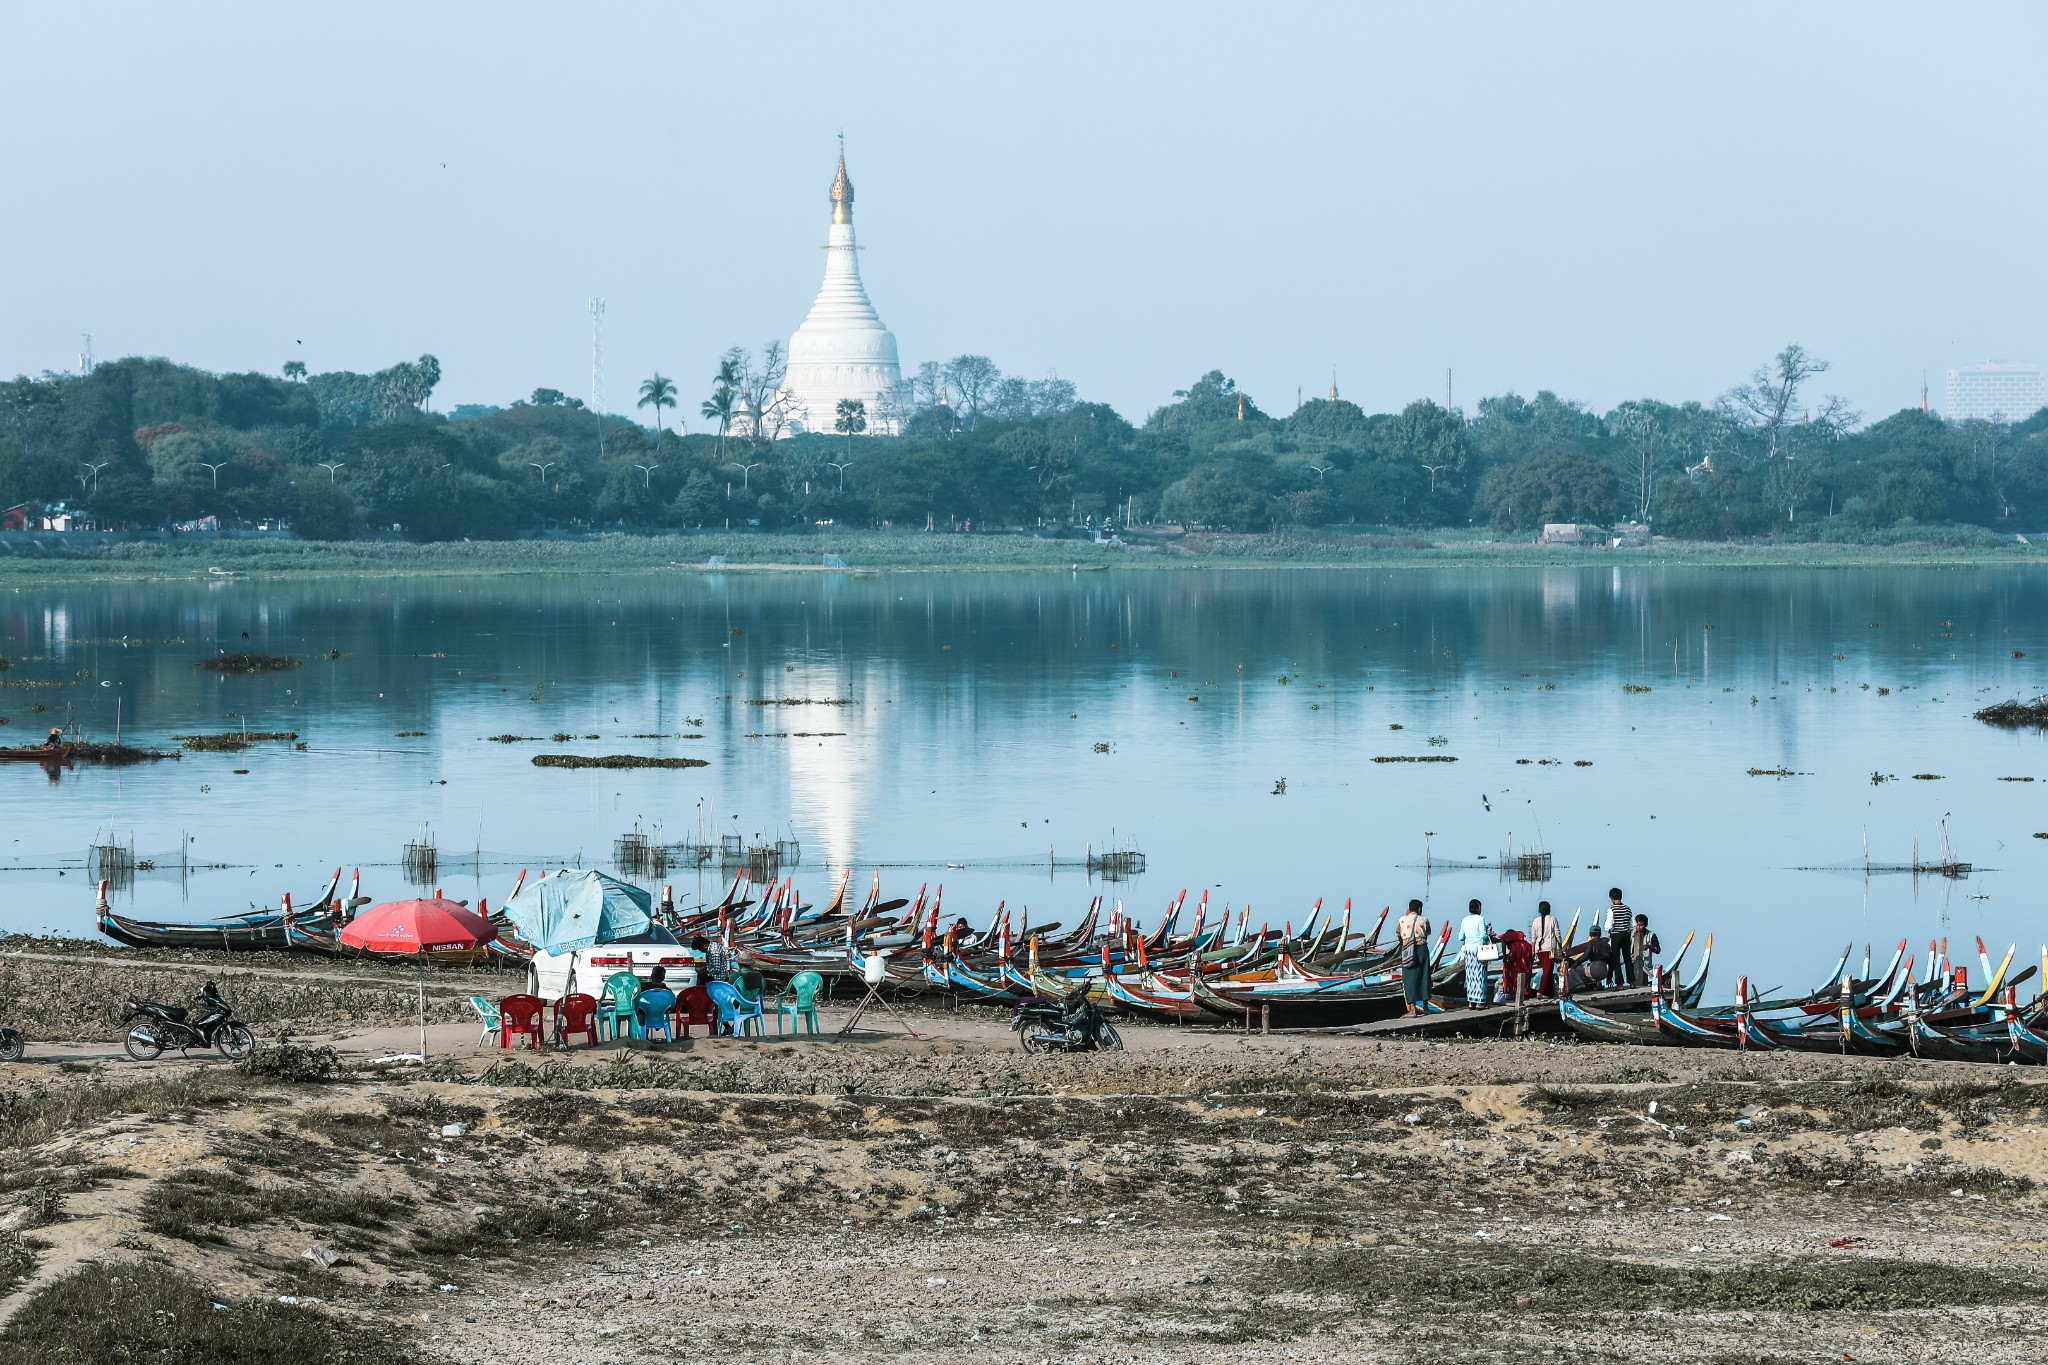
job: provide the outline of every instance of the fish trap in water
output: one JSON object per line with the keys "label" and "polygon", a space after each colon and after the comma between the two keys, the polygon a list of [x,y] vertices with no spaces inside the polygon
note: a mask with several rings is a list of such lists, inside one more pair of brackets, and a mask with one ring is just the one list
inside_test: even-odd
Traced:
{"label": "fish trap in water", "polygon": [[132,835],[126,844],[121,843],[110,831],[103,840],[97,839],[88,849],[88,863],[91,874],[95,879],[106,880],[113,889],[123,889],[132,884],[137,867],[137,862]]}
{"label": "fish trap in water", "polygon": [[1098,853],[1090,848],[1086,856],[1086,868],[1089,873],[1109,881],[1123,880],[1141,875],[1146,869],[1146,856],[1136,849],[1111,849]]}
{"label": "fish trap in water", "polygon": [[424,886],[434,884],[438,877],[438,852],[432,831],[424,824],[415,839],[404,846],[402,864],[404,876],[411,884]]}
{"label": "fish trap in water", "polygon": [[630,877],[660,877],[667,873],[670,862],[670,846],[644,832],[637,823],[633,829],[615,839],[613,849],[613,862],[616,868]]}

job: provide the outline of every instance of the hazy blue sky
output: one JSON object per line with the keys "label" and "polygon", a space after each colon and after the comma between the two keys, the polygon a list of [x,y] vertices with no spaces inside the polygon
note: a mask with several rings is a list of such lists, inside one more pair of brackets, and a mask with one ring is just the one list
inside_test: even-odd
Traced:
{"label": "hazy blue sky", "polygon": [[845,129],[869,290],[910,366],[975,350],[1028,377],[1055,371],[1137,419],[1201,372],[1221,367],[1271,410],[1329,386],[1375,410],[1442,393],[1451,366],[1461,404],[1487,393],[1548,387],[1603,407],[1630,397],[1711,398],[1791,339],[1836,362],[1828,384],[1876,416],[1914,400],[1924,368],[1939,404],[1943,369],[1975,358],[2048,358],[2044,241],[2048,5],[2031,4],[1203,5],[584,4],[52,5],[0,0],[0,114],[11,181],[0,223],[0,374],[71,368],[87,330],[100,357],[158,353],[216,369],[375,368],[431,350],[445,367],[435,406],[589,387],[588,296],[607,298],[606,394],[619,410],[654,369],[678,378],[694,410],[722,347],[788,336],[818,287],[836,131]]}

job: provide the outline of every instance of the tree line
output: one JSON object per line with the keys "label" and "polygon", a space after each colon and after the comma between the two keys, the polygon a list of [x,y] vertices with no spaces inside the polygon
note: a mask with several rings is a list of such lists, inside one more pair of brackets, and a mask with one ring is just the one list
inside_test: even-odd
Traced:
{"label": "tree line", "polygon": [[1552,522],[1646,522],[1656,533],[1690,540],[1768,536],[1846,539],[1942,523],[2008,529],[2048,527],[2048,409],[2011,422],[1947,422],[1914,406],[1869,424],[1839,399],[1815,391],[1827,363],[1791,345],[1712,403],[1632,400],[1603,413],[1548,391],[1481,398],[1470,414],[1421,399],[1395,412],[1370,413],[1332,394],[1274,416],[1220,371],[1207,372],[1135,425],[1107,405],[1082,401],[1070,381],[1009,376],[983,355],[926,364],[874,404],[842,403],[829,431],[801,431],[783,389],[785,355],[776,343],[726,352],[692,398],[679,381],[656,373],[640,385],[634,421],[545,387],[508,404],[432,409],[441,366],[431,354],[372,373],[211,373],[161,359],[128,357],[76,374],[0,382],[0,507],[67,505],[110,527],[149,528],[211,515],[233,522],[287,521],[304,537],[500,538],[548,529],[838,525],[990,530],[1135,523],[1256,533],[1319,527],[1424,528],[1483,524],[1518,535]]}

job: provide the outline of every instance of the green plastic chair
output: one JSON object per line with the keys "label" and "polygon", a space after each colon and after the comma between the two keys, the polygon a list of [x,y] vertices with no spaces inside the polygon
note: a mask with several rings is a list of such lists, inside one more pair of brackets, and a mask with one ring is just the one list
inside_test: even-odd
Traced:
{"label": "green plastic chair", "polygon": [[501,1017],[498,1006],[485,997],[472,995],[468,1001],[481,1020],[482,1028],[477,1046],[481,1047],[498,1039],[500,1029]]}
{"label": "green plastic chair", "polygon": [[615,1040],[623,1035],[632,1036],[636,1020],[635,1002],[640,991],[639,979],[631,971],[619,971],[607,978],[598,1004],[596,1019],[607,1037]]}
{"label": "green plastic chair", "polygon": [[783,1023],[786,1017],[790,1022],[790,1032],[796,1033],[799,1020],[803,1025],[803,1032],[814,1034],[822,1032],[816,999],[824,984],[822,976],[816,971],[805,971],[796,975],[776,997],[778,1036],[784,1034]]}

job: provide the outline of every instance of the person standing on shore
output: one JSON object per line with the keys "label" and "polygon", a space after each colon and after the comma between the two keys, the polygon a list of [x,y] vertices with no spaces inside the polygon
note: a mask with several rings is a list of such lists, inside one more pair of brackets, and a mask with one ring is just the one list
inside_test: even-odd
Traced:
{"label": "person standing on shore", "polygon": [[1557,983],[1553,974],[1555,964],[1563,955],[1562,934],[1548,901],[1541,901],[1529,933],[1530,944],[1535,957],[1537,982],[1536,993],[1541,996],[1554,996],[1557,992]]}
{"label": "person standing on shore", "polygon": [[1629,948],[1633,926],[1633,913],[1624,900],[1622,891],[1618,886],[1609,890],[1610,902],[1606,912],[1605,930],[1614,958],[1615,978],[1613,983],[1616,988],[1641,983],[1633,977],[1633,955]]}
{"label": "person standing on shore", "polygon": [[1648,983],[1656,957],[1661,951],[1661,943],[1651,929],[1646,915],[1635,914],[1630,956],[1632,970],[1637,984]]}
{"label": "person standing on shore", "polygon": [[1397,923],[1396,934],[1406,1015],[1413,1016],[1425,1011],[1431,988],[1431,952],[1432,925],[1424,914],[1422,900],[1412,898],[1404,915]]}
{"label": "person standing on shore", "polygon": [[1479,899],[1475,898],[1469,901],[1468,912],[1456,930],[1459,951],[1464,963],[1467,1004],[1469,1009],[1479,1009],[1487,1003],[1487,970],[1485,961],[1478,955],[1490,938]]}

